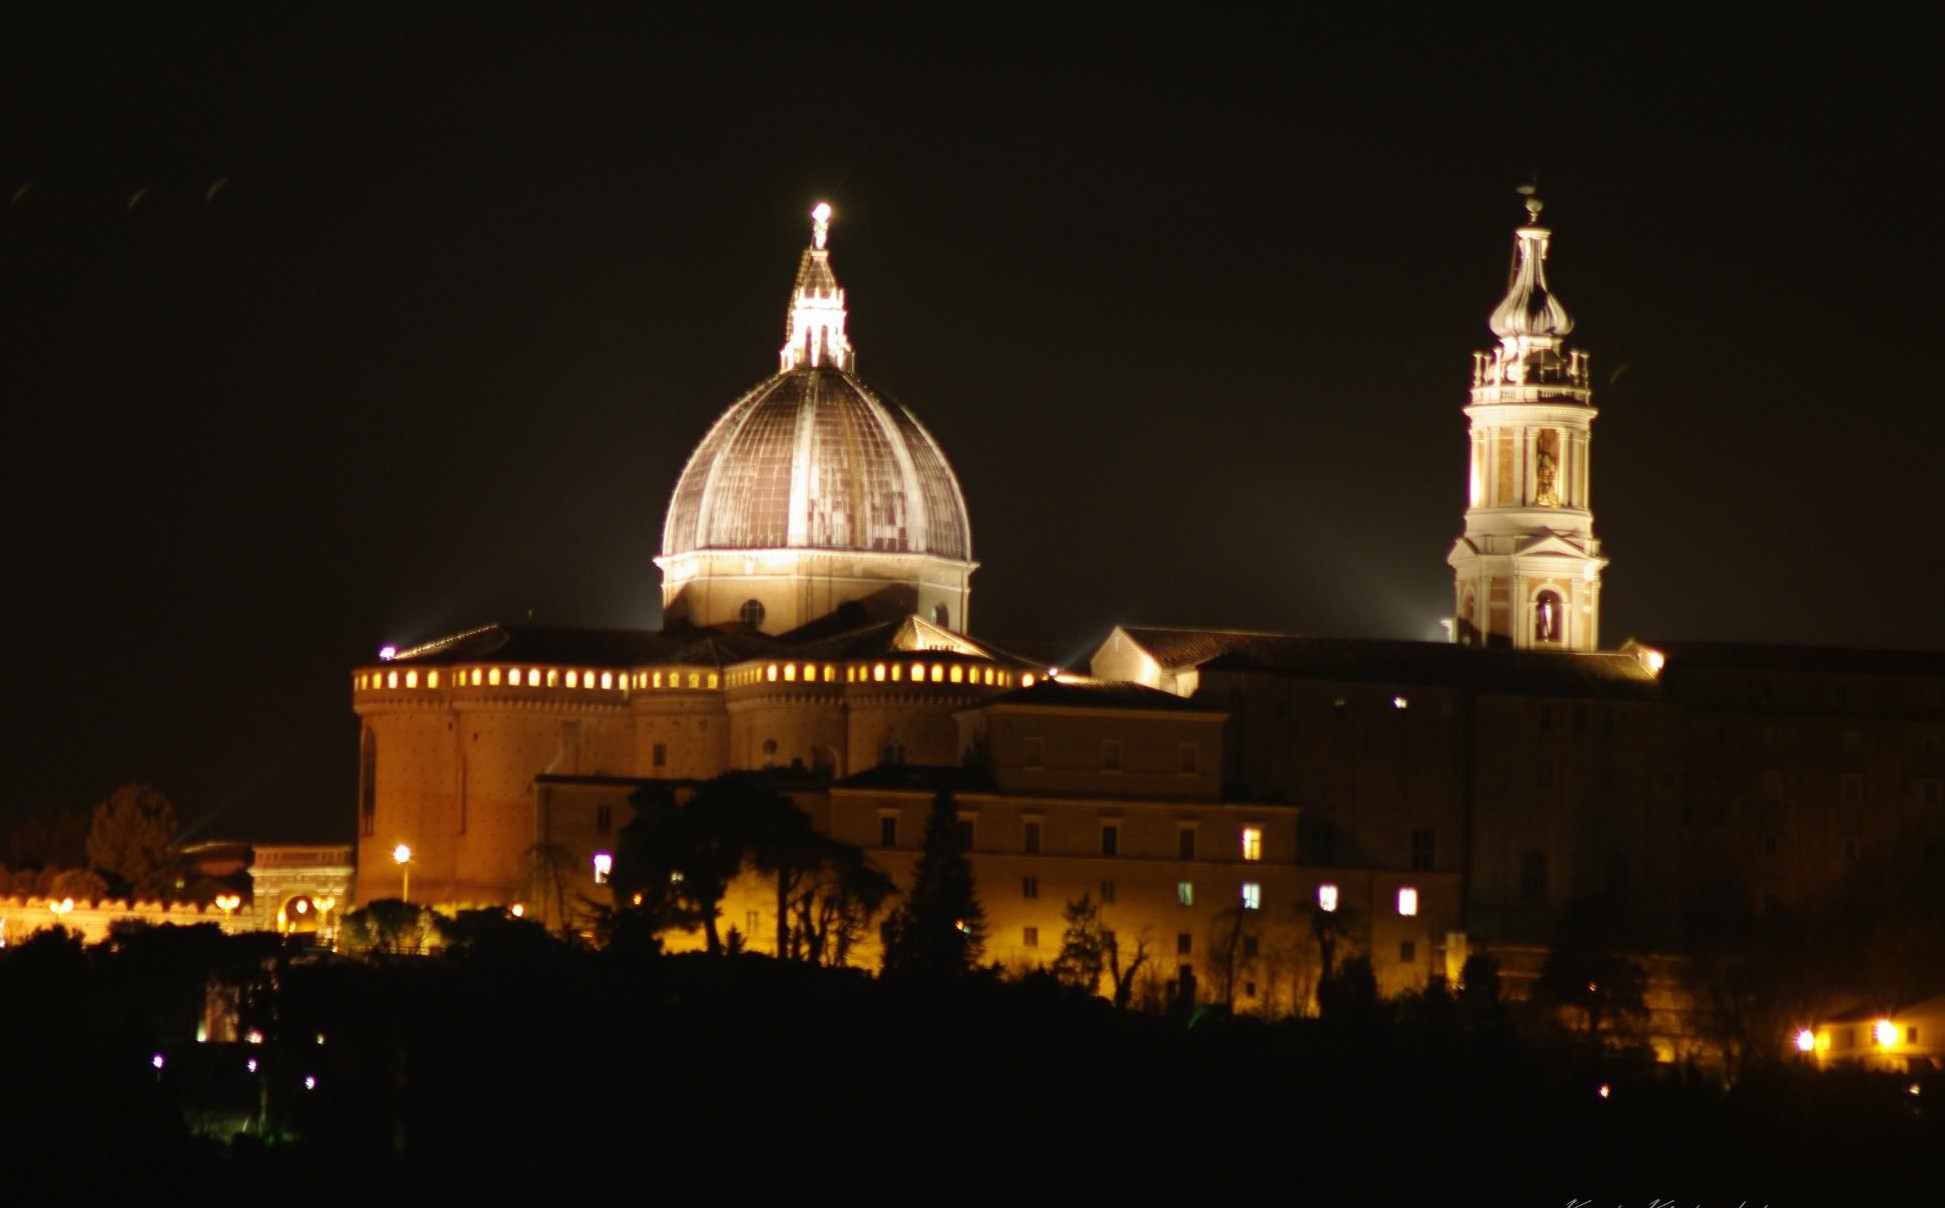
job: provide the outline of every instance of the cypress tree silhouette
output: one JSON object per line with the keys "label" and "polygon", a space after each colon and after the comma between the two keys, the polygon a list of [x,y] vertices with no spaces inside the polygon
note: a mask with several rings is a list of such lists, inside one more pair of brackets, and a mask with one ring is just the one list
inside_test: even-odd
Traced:
{"label": "cypress tree silhouette", "polygon": [[984,948],[984,913],[977,899],[954,802],[948,792],[938,794],[926,823],[922,854],[915,870],[913,885],[904,905],[887,920],[884,929],[886,971],[931,976],[955,976],[974,968]]}

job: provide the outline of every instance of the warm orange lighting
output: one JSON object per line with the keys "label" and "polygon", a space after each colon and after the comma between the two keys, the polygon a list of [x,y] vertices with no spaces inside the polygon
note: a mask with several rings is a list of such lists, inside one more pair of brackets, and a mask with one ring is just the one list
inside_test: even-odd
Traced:
{"label": "warm orange lighting", "polygon": [[1262,857],[1262,828],[1255,826],[1244,826],[1241,831],[1241,845],[1242,859],[1246,861],[1260,861]]}
{"label": "warm orange lighting", "polygon": [[1031,688],[1035,682],[1035,676],[1031,673],[1023,673],[1021,677],[1021,684],[1023,688]]}
{"label": "warm orange lighting", "polygon": [[1338,909],[1339,901],[1339,890],[1337,885],[1333,883],[1323,883],[1318,886],[1317,892],[1319,909],[1326,913],[1333,913]]}
{"label": "warm orange lighting", "polygon": [[522,903],[516,902],[510,905],[509,911],[512,917],[516,918],[520,918],[524,917],[525,909]]}
{"label": "warm orange lighting", "polygon": [[1816,1033],[1809,1029],[1802,1029],[1796,1034],[1795,1041],[1796,1048],[1801,1052],[1808,1053],[1815,1051],[1817,1043]]}
{"label": "warm orange lighting", "polygon": [[1873,1026],[1873,1036],[1878,1046],[1887,1049],[1895,1047],[1899,1039],[1899,1031],[1896,1025],[1889,1019],[1879,1019]]}
{"label": "warm orange lighting", "polygon": [[1402,916],[1416,916],[1419,908],[1419,898],[1418,891],[1413,887],[1406,886],[1399,889],[1397,895],[1397,913]]}
{"label": "warm orange lighting", "polygon": [[1611,1084],[1603,1083],[1598,1086],[1598,1096],[1604,1100],[1610,1098],[1611,1094]]}

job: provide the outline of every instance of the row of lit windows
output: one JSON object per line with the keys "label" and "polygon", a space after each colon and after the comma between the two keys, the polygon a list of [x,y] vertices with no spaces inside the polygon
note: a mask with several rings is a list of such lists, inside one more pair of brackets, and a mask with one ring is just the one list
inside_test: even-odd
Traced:
{"label": "row of lit windows", "polygon": [[[990,666],[977,667],[958,664],[913,664],[880,662],[872,664],[847,664],[844,668],[844,683],[886,682],[941,683],[1012,687],[1013,672]],[[836,664],[800,663],[772,663],[760,669],[753,668],[732,674],[729,683],[731,687],[761,682],[836,683],[838,671]],[[1020,675],[1020,687],[1032,687],[1036,676],[1028,673]]]}
{"label": "row of lit windows", "polygon": [[[1240,886],[1240,905],[1242,909],[1254,911],[1263,909],[1262,885],[1257,882],[1243,882]],[[1339,906],[1339,887],[1334,883],[1321,883],[1317,889],[1317,907],[1322,912],[1335,913]],[[1416,916],[1418,912],[1418,892],[1415,887],[1406,886],[1398,889],[1396,906],[1399,916]],[[1177,881],[1177,901],[1180,906],[1187,908],[1195,905],[1195,887],[1192,881]],[[1037,899],[1039,895],[1039,880],[1037,876],[1027,876],[1022,879],[1022,898]],[[1103,901],[1112,901],[1114,896],[1113,882],[1102,882]]]}
{"label": "row of lit windows", "polygon": [[[501,686],[612,690],[720,687],[719,673],[691,671],[616,673],[609,671],[489,667],[456,670],[452,676],[452,686]],[[356,676],[357,689],[417,689],[422,679],[417,669],[363,673]],[[430,690],[441,687],[441,671],[429,668],[424,675],[424,686]]]}

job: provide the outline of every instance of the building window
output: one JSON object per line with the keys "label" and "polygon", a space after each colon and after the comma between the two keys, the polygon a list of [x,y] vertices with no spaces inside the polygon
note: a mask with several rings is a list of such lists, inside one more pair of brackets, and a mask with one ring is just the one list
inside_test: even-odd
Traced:
{"label": "building window", "polygon": [[1101,829],[1101,854],[1105,856],[1118,856],[1119,834],[1120,828],[1118,823],[1104,823]]}
{"label": "building window", "polygon": [[1041,850],[1041,822],[1037,819],[1029,819],[1023,823],[1023,851],[1028,854],[1038,854]]}
{"label": "building window", "polygon": [[1033,926],[1023,927],[1022,940],[1023,946],[1029,948],[1037,948],[1039,939],[1038,928]]}
{"label": "building window", "polygon": [[1027,768],[1036,769],[1044,767],[1044,738],[1040,736],[1029,736],[1025,738],[1023,766]]}
{"label": "building window", "polygon": [[1024,876],[1022,880],[1022,897],[1026,899],[1038,899],[1038,882],[1036,876]]}
{"label": "building window", "polygon": [[1333,883],[1320,883],[1317,890],[1317,902],[1319,910],[1325,913],[1333,913],[1338,909],[1339,901],[1339,887]]}
{"label": "building window", "polygon": [[359,792],[362,833],[368,836],[375,834],[377,747],[375,733],[368,728],[361,739]]}
{"label": "building window", "polygon": [[1178,904],[1184,907],[1192,907],[1194,903],[1194,892],[1193,881],[1179,881],[1177,887]]}
{"label": "building window", "polygon": [[897,848],[898,818],[893,815],[880,816],[880,846],[886,848]]}
{"label": "building window", "polygon": [[657,769],[666,768],[668,760],[668,748],[666,743],[655,743],[652,748],[652,766]]}
{"label": "building window", "polygon": [[740,618],[743,623],[754,628],[759,628],[763,623],[765,616],[765,607],[759,600],[752,598],[743,603],[739,611]]}
{"label": "building window", "polygon": [[935,604],[933,612],[933,622],[943,628],[950,628],[950,614],[947,605],[943,603]]}
{"label": "building window", "polygon": [[1400,941],[1399,950],[1399,963],[1410,964],[1415,961],[1415,942],[1410,940]]}
{"label": "building window", "polygon": [[1419,895],[1415,887],[1406,886],[1398,888],[1397,895],[1397,913],[1401,916],[1409,917],[1417,915],[1419,906]]}
{"label": "building window", "polygon": [[768,768],[773,766],[778,749],[778,743],[773,739],[766,739],[762,744],[763,767]]}
{"label": "building window", "polygon": [[604,835],[610,833],[612,829],[612,807],[608,805],[599,805],[596,810],[596,828],[597,832]]}
{"label": "building window", "polygon": [[1116,886],[1113,880],[1105,880],[1100,883],[1100,901],[1104,904],[1114,903],[1116,894]]}
{"label": "building window", "polygon": [[1178,829],[1178,858],[1185,860],[1194,860],[1196,853],[1196,829],[1192,826],[1183,826]]}
{"label": "building window", "polygon": [[1241,905],[1244,910],[1260,910],[1262,902],[1262,892],[1260,883],[1252,882],[1244,882],[1241,886]]}
{"label": "building window", "polygon": [[1103,740],[1102,745],[1102,770],[1108,772],[1119,772],[1121,768],[1121,744],[1119,740]]}
{"label": "building window", "polygon": [[1521,858],[1520,890],[1522,899],[1529,901],[1540,901],[1546,898],[1547,864],[1546,857],[1541,852],[1529,850]]}
{"label": "building window", "polygon": [[605,852],[596,852],[592,858],[592,864],[595,884],[604,885],[608,883],[613,867],[613,857],[611,853]]}
{"label": "building window", "polygon": [[1412,870],[1419,871],[1431,870],[1434,866],[1435,848],[1435,833],[1433,828],[1413,828],[1410,833],[1409,865]]}
{"label": "building window", "polygon": [[1190,955],[1192,951],[1192,935],[1188,933],[1178,933],[1177,940],[1177,955]]}
{"label": "building window", "polygon": [[1179,747],[1179,769],[1182,774],[1196,774],[1198,770],[1198,747],[1192,743],[1182,743]]}
{"label": "building window", "polygon": [[[1243,938],[1242,949],[1242,956],[1247,959],[1252,959],[1258,956],[1260,949],[1259,938],[1255,936],[1247,936]],[[1249,993],[1253,996],[1253,988]]]}
{"label": "building window", "polygon": [[1257,826],[1246,826],[1241,829],[1241,858],[1245,861],[1260,861],[1262,857],[1262,829]]}
{"label": "building window", "polygon": [[959,844],[963,851],[970,851],[974,849],[975,829],[975,819],[962,817],[957,820],[957,825]]}

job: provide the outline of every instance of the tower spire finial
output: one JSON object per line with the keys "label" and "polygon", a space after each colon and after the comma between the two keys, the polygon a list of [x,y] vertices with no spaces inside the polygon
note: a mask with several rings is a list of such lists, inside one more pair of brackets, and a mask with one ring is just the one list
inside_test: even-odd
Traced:
{"label": "tower spire finial", "polygon": [[1544,203],[1538,196],[1537,174],[1532,182],[1517,186],[1516,190],[1524,199],[1524,206],[1528,215],[1528,225],[1537,226]]}
{"label": "tower spire finial", "polygon": [[813,244],[816,249],[825,249],[827,242],[829,225],[833,210],[828,202],[820,201],[811,212],[813,220]]}

